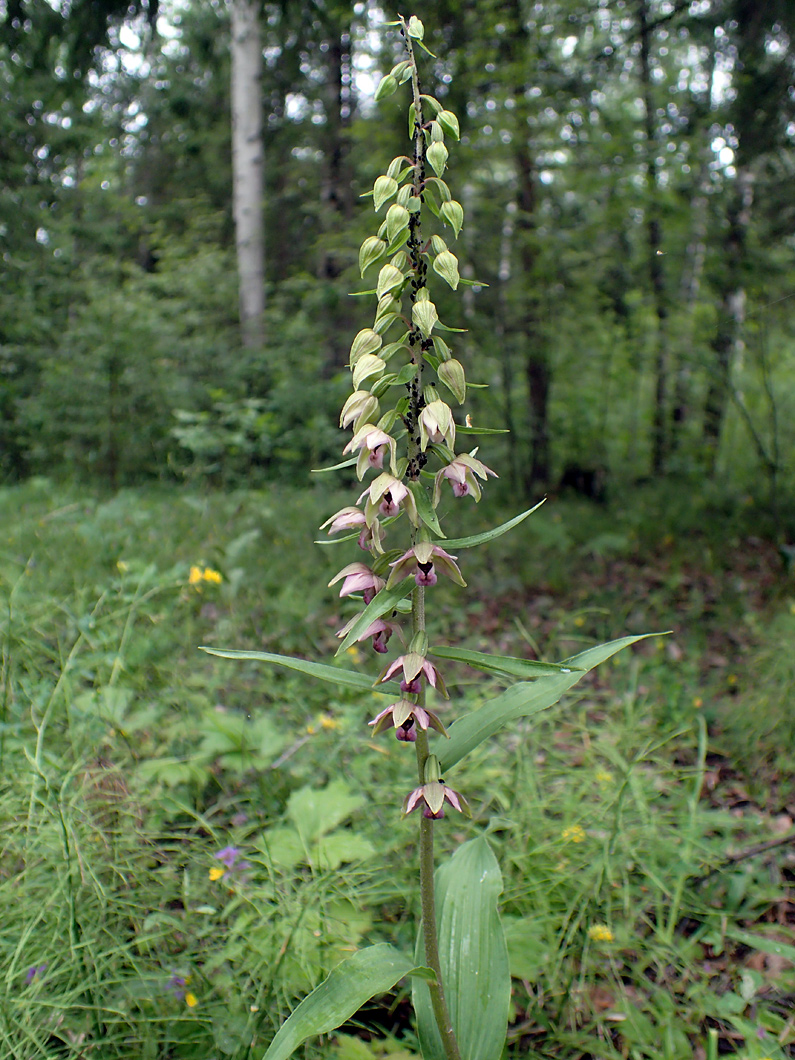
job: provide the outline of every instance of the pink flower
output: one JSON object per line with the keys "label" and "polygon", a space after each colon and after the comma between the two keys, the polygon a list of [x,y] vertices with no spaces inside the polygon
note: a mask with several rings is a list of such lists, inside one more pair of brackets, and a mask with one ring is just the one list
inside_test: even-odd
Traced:
{"label": "pink flower", "polygon": [[481,498],[481,488],[478,477],[485,481],[488,476],[499,477],[474,456],[476,448],[471,454],[456,456],[454,460],[435,474],[433,503],[435,508],[438,504],[441,494],[442,481],[446,478],[451,482],[453,492],[456,497],[473,496],[476,502]]}
{"label": "pink flower", "polygon": [[436,584],[437,578],[434,567],[462,587],[466,584],[455,561],[456,557],[445,552],[442,548],[429,542],[419,542],[390,565],[392,569],[386,587],[391,588],[408,575],[414,573],[417,586],[431,586]]}
{"label": "pink flower", "polygon": [[335,534],[347,529],[352,529],[365,526],[365,515],[361,510],[353,506],[349,506],[340,510],[322,524],[320,529],[324,529],[328,526],[328,536]]}
{"label": "pink flower", "polygon": [[360,450],[356,465],[357,475],[361,481],[368,467],[382,470],[384,455],[388,449],[390,456],[390,468],[393,474],[396,472],[396,440],[382,430],[370,423],[365,423],[357,432],[343,450],[343,455]]}
{"label": "pink flower", "polygon": [[445,698],[449,698],[442,677],[433,665],[417,652],[411,652],[399,657],[383,671],[379,678],[380,683],[388,681],[398,670],[403,669],[403,679],[400,686],[402,692],[409,694],[418,694],[421,690],[421,684],[420,675],[424,675],[432,687],[436,688]]}
{"label": "pink flower", "polygon": [[445,785],[441,779],[427,783],[415,789],[406,799],[403,812],[404,816],[412,812],[418,805],[423,804],[423,817],[437,819],[444,817],[444,803],[447,802],[464,815],[471,817],[471,812],[466,801],[463,796]]}
{"label": "pink flower", "polygon": [[425,731],[430,727],[446,736],[446,731],[436,714],[408,700],[402,699],[381,711],[368,725],[374,726],[373,733],[374,737],[392,724],[397,731],[396,735],[398,740],[409,742],[416,740],[415,724]]}
{"label": "pink flower", "polygon": [[421,441],[421,448],[424,452],[429,443],[440,444],[445,441],[451,450],[455,443],[455,425],[450,407],[438,398],[426,405],[420,414],[419,422]]}
{"label": "pink flower", "polygon": [[342,597],[362,591],[364,601],[367,605],[386,583],[368,567],[362,563],[356,562],[348,565],[329,582],[329,588],[339,580],[344,579],[339,595]]}
{"label": "pink flower", "polygon": [[379,554],[383,553],[382,541],[384,536],[384,532],[378,520],[374,519],[371,524],[367,526],[365,514],[356,507],[350,506],[342,509],[321,525],[320,530],[329,527],[327,532],[329,536],[347,529],[361,528],[358,540],[359,547],[365,551],[371,551]]}
{"label": "pink flower", "polygon": [[[366,628],[356,639],[361,642],[369,637],[373,637],[373,648],[378,653],[387,653],[387,643],[391,636],[400,627],[379,618]],[[341,629],[335,635],[340,638],[344,637],[360,616],[357,615]]]}
{"label": "pink flower", "polygon": [[358,498],[359,502],[368,497],[364,508],[367,525],[371,526],[379,514],[385,517],[397,517],[402,507],[406,511],[410,520],[414,526],[419,526],[419,519],[413,494],[405,484],[387,472],[382,472]]}

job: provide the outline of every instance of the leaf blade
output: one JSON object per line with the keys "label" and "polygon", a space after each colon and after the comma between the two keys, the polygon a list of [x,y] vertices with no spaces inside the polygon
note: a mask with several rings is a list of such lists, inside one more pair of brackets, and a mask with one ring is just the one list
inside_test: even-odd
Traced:
{"label": "leaf blade", "polygon": [[438,657],[466,663],[475,668],[488,673],[503,674],[530,679],[546,676],[553,676],[563,673],[571,673],[573,668],[562,664],[555,664],[523,659],[515,657],[495,655],[462,649],[445,647],[430,647],[429,654]]}
{"label": "leaf blade", "polygon": [[201,645],[199,649],[211,655],[223,658],[266,662],[296,670],[321,680],[353,688],[379,693],[379,688],[374,688],[372,679],[366,675],[357,672],[293,657],[253,650],[219,649]]}
{"label": "leaf blade", "polygon": [[546,501],[545,497],[534,506],[503,524],[488,531],[462,538],[446,540],[446,549],[458,549],[478,546],[501,536],[517,526],[540,507]]}
{"label": "leaf blade", "polygon": [[410,593],[413,587],[412,579],[406,579],[390,590],[385,588],[381,589],[361,613],[346,635],[335,653],[337,657],[354,643],[367,627],[392,609]]}
{"label": "leaf blade", "polygon": [[302,1000],[278,1031],[264,1055],[262,1060],[286,1060],[306,1039],[334,1030],[357,1012],[370,998],[389,991],[401,979],[409,975],[433,977],[429,969],[423,968],[390,945],[383,943],[362,949],[335,967],[324,981],[310,994]]}
{"label": "leaf blade", "polygon": [[[448,861],[439,866],[435,874],[435,893],[438,918],[440,961],[450,1017],[457,1038],[462,1060],[500,1060],[505,1042],[510,1002],[510,973],[506,943],[497,908],[497,901],[503,887],[499,867],[487,840],[483,836],[462,844]],[[430,1060],[445,1056],[432,1012],[429,992],[425,983],[414,981],[412,991],[423,1056]],[[425,959],[421,931],[417,945],[417,962]]]}
{"label": "leaf blade", "polygon": [[494,735],[512,720],[533,715],[553,705],[591,669],[624,648],[656,634],[646,634],[621,638],[592,648],[566,661],[573,668],[571,673],[539,678],[532,683],[520,682],[509,688],[477,710],[462,717],[449,728],[449,738],[438,752],[443,771],[449,769],[485,740]]}

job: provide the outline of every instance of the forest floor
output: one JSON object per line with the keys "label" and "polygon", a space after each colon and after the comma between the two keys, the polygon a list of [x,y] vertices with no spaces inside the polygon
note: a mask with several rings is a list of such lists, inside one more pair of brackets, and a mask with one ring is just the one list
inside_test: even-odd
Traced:
{"label": "forest floor", "polygon": [[[211,1043],[242,1059],[252,1035],[265,1044],[279,1018],[343,954],[366,938],[412,947],[411,838],[395,814],[406,783],[401,748],[361,737],[368,697],[310,682],[303,676],[198,654],[197,645],[250,648],[328,661],[351,608],[326,587],[353,547],[317,548],[318,525],[348,498],[307,489],[217,494],[144,488],[106,496],[39,481],[0,492],[3,684],[0,756],[5,761],[3,835],[12,871],[0,872],[0,898],[12,912],[4,946],[9,1004],[0,1029],[15,1057],[47,1056],[52,1042],[94,1034],[85,1013],[101,1014],[103,1056],[152,1055],[204,1056]],[[795,652],[795,579],[776,537],[749,503],[682,496],[676,489],[651,491],[629,504],[596,505],[576,497],[552,498],[519,529],[460,557],[470,589],[439,584],[429,630],[450,645],[525,658],[560,659],[626,634],[657,633],[592,671],[563,702],[474,754],[464,778],[477,821],[445,832],[444,848],[485,829],[504,870],[503,908],[514,985],[510,1057],[687,1058],[732,1053],[754,1060],[795,1056]],[[407,1005],[375,1008],[316,1054],[341,1060],[415,1056]],[[100,976],[91,997],[72,926],[42,903],[55,884],[84,916],[79,929]],[[449,665],[453,711],[477,707],[494,685],[461,664]],[[456,534],[479,532],[516,514],[486,501],[450,510]],[[217,850],[242,849],[248,865],[220,904]],[[345,664],[367,674],[376,670],[363,645],[348,651]],[[321,920],[295,909],[336,909],[333,921]],[[117,986],[109,1001],[101,984],[109,974]],[[194,992],[167,984],[192,976]],[[157,856],[142,860],[140,836]]]}

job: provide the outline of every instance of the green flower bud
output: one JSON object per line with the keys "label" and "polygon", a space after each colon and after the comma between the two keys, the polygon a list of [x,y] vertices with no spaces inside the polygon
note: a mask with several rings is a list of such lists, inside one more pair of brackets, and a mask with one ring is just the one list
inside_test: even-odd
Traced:
{"label": "green flower bud", "polygon": [[433,270],[438,274],[450,285],[453,290],[456,290],[460,280],[458,266],[458,261],[455,255],[448,250],[444,250],[434,258]]}
{"label": "green flower bud", "polygon": [[451,200],[442,204],[440,208],[440,217],[453,228],[457,239],[463,225],[464,213],[462,206],[456,200]]}
{"label": "green flower bud", "polygon": [[431,143],[440,142],[444,143],[444,134],[443,129],[439,122],[435,120],[431,120],[429,128]]}
{"label": "green flower bud", "polygon": [[374,185],[374,208],[377,213],[383,204],[395,195],[398,189],[397,181],[392,177],[382,175],[377,178]]}
{"label": "green flower bud", "polygon": [[456,140],[460,140],[460,132],[458,119],[454,113],[448,110],[443,110],[437,115],[437,120],[444,132],[451,136]]}
{"label": "green flower bud", "polygon": [[404,281],[404,275],[398,268],[391,264],[386,264],[381,268],[378,279],[376,293],[379,300],[388,292],[401,285]]}
{"label": "green flower bud", "polygon": [[435,324],[438,320],[438,314],[434,303],[429,300],[416,301],[412,308],[412,319],[414,323],[420,330],[424,338],[429,338]]}
{"label": "green flower bud", "polygon": [[381,80],[376,90],[374,98],[377,102],[391,95],[397,90],[398,84],[397,78],[390,73],[384,76]]}
{"label": "green flower bud", "polygon": [[397,237],[404,229],[408,228],[410,216],[408,211],[405,206],[394,203],[389,208],[386,215],[387,230],[389,243],[393,243]]}
{"label": "green flower bud", "polygon": [[441,177],[445,170],[449,153],[444,144],[440,142],[434,142],[428,148],[426,152],[426,157],[436,174]]}
{"label": "green flower bud", "polygon": [[367,328],[360,331],[355,337],[351,346],[349,358],[349,364],[352,369],[355,366],[359,359],[366,354],[371,354],[380,349],[383,339],[373,329]]}
{"label": "green flower bud", "polygon": [[386,242],[374,236],[370,236],[364,240],[360,248],[359,255],[359,264],[360,274],[363,278],[366,269],[373,264],[383,255],[387,248]]}
{"label": "green flower bud", "polygon": [[358,361],[353,371],[353,384],[355,389],[359,390],[363,382],[367,379],[377,379],[384,373],[386,366],[384,362],[378,357],[371,354],[365,354]]}
{"label": "green flower bud", "polygon": [[438,234],[434,234],[431,239],[431,248],[434,254],[439,254],[448,249],[447,245],[443,239]]}
{"label": "green flower bud", "polygon": [[411,64],[409,60],[404,60],[396,65],[390,72],[391,76],[395,78],[400,84],[409,79],[411,75]]}
{"label": "green flower bud", "polygon": [[460,405],[465,401],[466,393],[466,383],[465,374],[462,364],[456,359],[452,358],[441,363],[438,369],[438,377],[453,394]]}
{"label": "green flower bud", "polygon": [[408,23],[407,28],[408,35],[413,38],[418,40],[422,40],[424,36],[424,27],[422,21],[416,16],[411,16]]}

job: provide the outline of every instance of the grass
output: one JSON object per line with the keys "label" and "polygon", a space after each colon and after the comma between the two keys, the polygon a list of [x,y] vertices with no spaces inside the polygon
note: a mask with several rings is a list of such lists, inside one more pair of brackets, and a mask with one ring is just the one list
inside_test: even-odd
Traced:
{"label": "grass", "polygon": [[[221,495],[141,489],[104,497],[37,481],[0,493],[0,783],[2,790],[0,1041],[8,1057],[260,1057],[277,1024],[338,960],[364,942],[391,941],[410,951],[414,938],[413,828],[399,820],[407,782],[405,748],[384,737],[372,744],[365,733],[377,697],[313,682],[296,674],[204,656],[199,643],[329,658],[353,606],[332,596],[325,583],[350,554],[313,545],[319,523],[346,501],[318,491],[277,489]],[[555,659],[626,632],[672,628],[672,634],[615,657],[563,703],[479,749],[451,781],[466,789],[476,820],[440,828],[442,848],[486,830],[504,871],[503,907],[514,983],[509,1057],[713,1057],[717,1050],[758,1060],[795,1055],[791,845],[793,776],[791,715],[793,596],[774,544],[756,534],[747,508],[691,511],[651,492],[635,506],[596,509],[571,498],[548,504],[518,533],[466,554],[467,604],[456,587],[438,586],[431,633],[464,647]],[[350,1059],[417,1056],[405,998],[374,1002],[340,1035],[305,1054]],[[473,707],[496,686],[451,663],[454,710]],[[465,508],[472,533],[515,513]],[[374,674],[365,647],[350,650],[344,664]],[[238,852],[231,869],[215,856],[229,846]],[[190,575],[193,568],[219,572],[220,581]]]}

